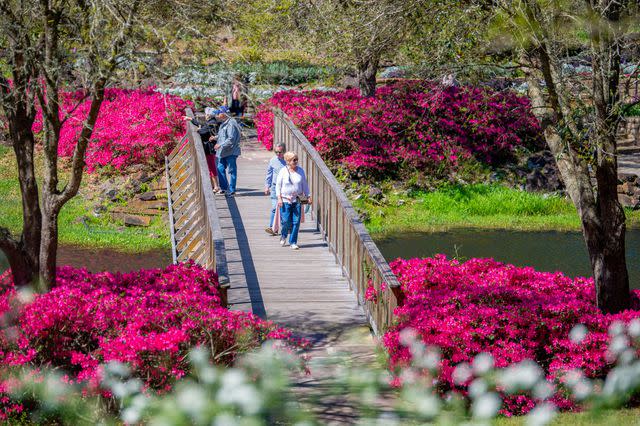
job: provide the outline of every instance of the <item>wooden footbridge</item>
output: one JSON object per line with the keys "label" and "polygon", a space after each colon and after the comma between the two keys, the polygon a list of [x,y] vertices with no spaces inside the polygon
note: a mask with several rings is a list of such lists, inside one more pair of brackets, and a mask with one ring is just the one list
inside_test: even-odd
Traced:
{"label": "wooden footbridge", "polygon": [[[248,311],[292,329],[300,335],[318,343],[331,341],[350,327],[368,325],[375,334],[381,334],[393,322],[393,310],[398,305],[399,283],[358,217],[335,178],[307,139],[279,109],[274,114],[274,142],[284,142],[288,150],[296,152],[306,173],[314,201],[299,234],[300,251],[280,246],[278,238],[266,234],[271,206],[270,198],[264,194],[264,179],[268,161],[274,155],[262,147],[255,138],[244,138],[241,156],[238,160],[238,188],[236,197],[217,196],[213,194],[200,137],[191,123],[186,135],[166,160],[169,212],[174,262],[192,260],[218,273],[221,283],[226,289],[229,308]],[[371,285],[378,291],[377,303],[365,300],[365,291]]]}

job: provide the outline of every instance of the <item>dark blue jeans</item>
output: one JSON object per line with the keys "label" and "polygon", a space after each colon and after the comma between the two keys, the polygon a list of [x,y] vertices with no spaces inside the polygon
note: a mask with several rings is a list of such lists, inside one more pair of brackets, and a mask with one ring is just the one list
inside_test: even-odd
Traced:
{"label": "dark blue jeans", "polygon": [[297,244],[297,239],[300,226],[301,212],[301,204],[297,202],[291,204],[283,203],[281,210],[281,239],[286,239],[287,235],[289,235],[289,244]]}
{"label": "dark blue jeans", "polygon": [[[218,176],[220,188],[225,191],[229,191],[231,193],[235,193],[236,189],[237,171],[237,167],[236,162],[237,156],[232,155],[222,158],[218,158]],[[227,180],[226,169],[228,168],[229,174],[229,180]]]}

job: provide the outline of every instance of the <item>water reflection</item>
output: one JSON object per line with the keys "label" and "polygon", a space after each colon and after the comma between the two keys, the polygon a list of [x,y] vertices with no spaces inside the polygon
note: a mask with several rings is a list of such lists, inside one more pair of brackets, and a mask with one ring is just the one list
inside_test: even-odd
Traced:
{"label": "water reflection", "polygon": [[[569,276],[591,276],[588,257],[582,234],[578,232],[528,232],[475,230],[461,229],[448,232],[424,234],[404,234],[376,242],[387,260],[398,258],[430,257],[438,253],[443,253],[450,257],[457,257],[463,259],[474,257],[491,257],[499,261],[521,266],[531,266],[541,271],[561,271]],[[630,276],[631,288],[640,288],[640,230],[635,229],[627,232],[626,248],[627,252],[627,264]]]}

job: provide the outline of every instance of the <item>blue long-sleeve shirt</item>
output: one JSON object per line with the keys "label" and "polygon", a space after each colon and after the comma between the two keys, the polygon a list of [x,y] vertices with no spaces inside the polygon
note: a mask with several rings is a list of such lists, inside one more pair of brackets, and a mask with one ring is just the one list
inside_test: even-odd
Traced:
{"label": "blue long-sleeve shirt", "polygon": [[218,136],[217,143],[219,146],[216,152],[218,158],[224,158],[233,155],[238,157],[241,153],[240,142],[241,134],[239,125],[234,118],[230,118],[223,122],[218,131]]}
{"label": "blue long-sleeve shirt", "polygon": [[272,197],[275,197],[276,191],[276,179],[281,169],[286,166],[286,162],[283,158],[279,158],[277,155],[270,159],[268,164],[267,171],[265,179],[265,188],[269,188],[271,192]]}

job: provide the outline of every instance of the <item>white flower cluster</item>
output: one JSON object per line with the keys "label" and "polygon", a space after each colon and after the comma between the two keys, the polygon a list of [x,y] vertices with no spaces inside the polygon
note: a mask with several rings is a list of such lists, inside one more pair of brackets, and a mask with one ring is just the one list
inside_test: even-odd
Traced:
{"label": "white flower cluster", "polygon": [[[458,364],[452,373],[456,386],[464,386],[471,403],[467,404],[461,394],[454,390],[443,395],[437,377],[442,354],[438,348],[425,346],[413,330],[404,330],[400,337],[402,344],[409,348],[412,356],[411,365],[399,372],[398,379],[403,383],[399,390],[391,386],[392,377],[382,362],[377,365],[364,365],[337,354],[314,362],[320,365],[331,365],[336,377],[323,384],[321,398],[346,394],[357,403],[360,424],[398,425],[408,423],[436,422],[446,424],[485,425],[498,416],[503,404],[502,395],[529,395],[537,404],[524,419],[528,426],[547,426],[555,417],[558,410],[550,400],[560,388],[590,411],[621,407],[640,391],[640,360],[637,353],[640,340],[640,318],[625,324],[618,322],[612,324],[609,331],[611,339],[608,352],[615,366],[604,380],[589,379],[578,369],[564,372],[556,383],[550,382],[536,363],[526,360],[501,369],[496,368],[492,355],[480,352],[471,362]],[[179,381],[169,393],[159,394],[145,391],[139,379],[129,377],[128,366],[112,362],[104,367],[103,386],[110,390],[119,406],[119,421],[129,424],[172,425],[261,425],[276,424],[313,425],[320,423],[313,415],[313,399],[302,399],[292,384],[295,376],[300,376],[303,365],[301,358],[269,342],[259,350],[246,355],[234,367],[224,368],[211,364],[211,355],[201,347],[190,352],[191,374]],[[82,389],[62,384],[60,374],[56,372],[48,373],[43,381],[34,381],[32,371],[19,376],[20,385],[13,388],[12,398],[19,401],[35,397],[38,402],[28,416],[36,421],[53,417],[75,424],[81,419],[103,424],[117,422],[104,410],[95,410],[101,405],[90,398],[81,396]],[[585,326],[579,324],[570,332],[570,340],[580,344],[589,334]]]}

